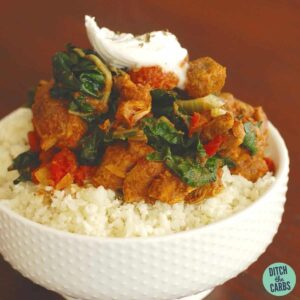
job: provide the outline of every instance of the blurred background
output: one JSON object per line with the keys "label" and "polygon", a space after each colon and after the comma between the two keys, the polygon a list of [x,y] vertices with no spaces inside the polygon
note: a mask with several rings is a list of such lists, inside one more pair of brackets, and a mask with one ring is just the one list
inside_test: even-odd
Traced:
{"label": "blurred background", "polygon": [[[261,279],[264,269],[270,264],[276,262],[285,262],[292,266],[300,277],[299,251],[300,247],[300,211],[299,188],[300,144],[298,124],[300,109],[298,98],[300,71],[300,0],[255,0],[249,1],[225,0],[184,0],[145,1],[132,0],[122,1],[88,0],[84,1],[72,0],[57,0],[47,1],[27,0],[2,2],[0,16],[0,49],[1,87],[0,118],[25,103],[28,89],[36,84],[41,79],[49,79],[51,75],[51,57],[57,51],[62,50],[66,43],[70,42],[81,47],[89,47],[84,26],[84,14],[95,16],[99,26],[104,26],[117,31],[130,32],[137,34],[160,29],[167,29],[176,35],[183,46],[188,49],[191,60],[203,56],[210,56],[227,68],[227,80],[224,91],[230,91],[239,98],[254,105],[262,105],[270,119],[280,131],[287,143],[291,158],[291,170],[287,204],[282,224],[274,241],[263,256],[244,273],[214,290],[206,300],[257,300],[274,299],[264,290]],[[62,298],[35,285],[11,269],[0,256],[0,280],[1,300],[38,299],[57,300]],[[300,299],[300,283],[292,293],[283,298],[287,299]]]}

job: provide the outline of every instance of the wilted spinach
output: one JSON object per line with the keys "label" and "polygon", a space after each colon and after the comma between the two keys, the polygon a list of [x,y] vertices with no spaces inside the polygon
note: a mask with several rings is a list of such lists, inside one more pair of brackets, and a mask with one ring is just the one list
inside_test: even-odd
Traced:
{"label": "wilted spinach", "polygon": [[96,165],[98,164],[103,153],[105,149],[104,140],[104,133],[96,127],[94,129],[90,131],[88,135],[84,136],[81,140],[79,144],[79,148],[77,154],[78,160],[80,164],[87,165]]}
{"label": "wilted spinach", "polygon": [[192,137],[188,138],[181,132],[179,131],[166,120],[162,119],[148,118],[143,120],[143,129],[148,139],[148,143],[155,148],[156,152],[150,153],[147,157],[148,160],[163,161],[167,167],[183,181],[189,185],[195,187],[201,186],[216,180],[216,175],[219,159],[215,157],[208,158],[205,164],[201,163],[202,158],[206,157],[206,153],[198,134],[194,134]]}
{"label": "wilted spinach", "polygon": [[78,92],[82,95],[87,96],[91,96],[95,98],[101,98],[102,92],[100,91],[104,88],[105,78],[103,74],[92,61],[80,56],[79,54],[74,51],[74,47],[67,44],[65,52],[58,52],[52,57],[53,74],[55,81],[54,87],[51,90],[52,97],[57,98],[72,99],[72,95],[74,92]]}
{"label": "wilted spinach", "polygon": [[157,119],[153,118],[145,118],[142,123],[144,132],[148,139],[148,143],[152,146],[157,150],[165,149],[167,147],[171,148],[172,153],[179,155],[189,155],[200,158],[205,156],[206,153],[200,140],[200,136],[196,134],[189,138],[181,131],[176,129],[169,121],[164,118]]}
{"label": "wilted spinach", "polygon": [[250,122],[245,122],[247,123],[244,123],[245,136],[243,141],[242,146],[249,150],[249,151],[251,155],[255,155],[257,152],[256,139],[255,126],[254,124]]}
{"label": "wilted spinach", "polygon": [[182,131],[186,131],[187,130],[186,125],[184,121],[181,117],[174,113],[173,103],[179,96],[178,92],[174,90],[168,91],[160,89],[155,89],[151,91],[152,103],[152,112],[154,116],[158,118],[159,117],[164,116],[168,118],[175,126],[178,129]]}
{"label": "wilted spinach", "polygon": [[164,161],[167,167],[172,171],[183,181],[189,185],[194,187],[198,187],[214,181],[216,180],[218,163],[218,159],[214,157],[208,159],[205,165],[201,165],[199,161],[190,157],[183,156],[173,155],[169,147],[165,148],[165,149],[151,153],[147,157],[148,160],[160,161]]}
{"label": "wilted spinach", "polygon": [[171,107],[172,107],[174,101],[178,98],[178,94],[174,91],[168,91],[160,89],[153,89],[155,90],[151,90],[152,104],[152,111],[155,116],[159,116],[164,115],[164,109]]}
{"label": "wilted spinach", "polygon": [[29,150],[20,154],[14,159],[12,164],[8,169],[9,171],[16,170],[19,172],[19,177],[12,182],[15,184],[17,184],[23,181],[30,181],[31,179],[31,173],[34,168],[38,167],[39,163],[40,165],[39,157],[38,153]]}
{"label": "wilted spinach", "polygon": [[225,165],[230,169],[234,168],[236,167],[236,163],[231,159],[227,157],[223,157],[222,159],[221,157],[222,164]]}
{"label": "wilted spinach", "polygon": [[199,135],[195,134],[192,137],[192,139],[195,139],[196,137],[196,152],[200,159],[201,158],[202,158],[206,156],[207,155],[203,145],[200,140],[200,139]]}
{"label": "wilted spinach", "polygon": [[184,139],[183,141],[184,134],[178,130],[166,121],[160,119],[150,118],[144,118],[143,121],[143,129],[148,139],[148,143],[156,149],[163,148],[170,145],[184,145]]}
{"label": "wilted spinach", "polygon": [[93,107],[89,104],[87,103],[83,97],[78,97],[70,102],[69,106],[69,110],[73,112],[76,112],[85,114],[92,113],[93,111]]}

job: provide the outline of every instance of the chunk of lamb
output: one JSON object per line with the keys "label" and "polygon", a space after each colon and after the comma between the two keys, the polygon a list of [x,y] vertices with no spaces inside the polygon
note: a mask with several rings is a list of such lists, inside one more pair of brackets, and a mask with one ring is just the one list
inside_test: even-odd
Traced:
{"label": "chunk of lamb", "polygon": [[166,203],[173,204],[184,200],[185,196],[189,194],[192,191],[196,189],[188,185],[179,179],[176,175],[172,174],[169,170],[166,169],[157,177],[153,180],[149,187],[148,192],[149,197]]}
{"label": "chunk of lamb", "polygon": [[217,136],[219,135],[223,135],[227,134],[229,130],[233,127],[234,123],[234,119],[231,113],[226,113],[226,114],[218,116],[214,118],[207,123],[203,125],[203,127],[201,131],[201,137],[202,137],[204,141],[209,141],[213,139]]}
{"label": "chunk of lamb", "polygon": [[263,135],[267,135],[267,117],[264,111],[261,106],[257,107],[254,107],[249,104],[242,101],[234,97],[232,94],[228,93],[222,93],[220,96],[225,102],[224,108],[229,111],[233,114],[235,118],[237,118],[244,123],[247,122],[260,123],[259,127],[260,131]]}
{"label": "chunk of lamb", "polygon": [[216,181],[209,183],[198,188],[187,195],[184,199],[186,203],[193,204],[198,203],[209,197],[210,197],[214,196],[222,191],[223,187],[222,180],[222,176],[223,172],[221,168],[219,168],[217,173],[217,177]]}
{"label": "chunk of lamb", "polygon": [[[235,115],[235,124],[232,130],[233,134],[236,138],[224,142],[221,149],[220,154],[222,156],[231,158],[237,166],[231,170],[235,174],[239,174],[254,182],[268,171],[267,164],[264,159],[264,154],[267,144],[268,133],[267,126],[267,116],[261,107],[254,107],[242,101],[235,98],[232,94],[226,93],[222,93],[221,96],[225,101],[225,108]],[[245,135],[244,126],[245,122],[250,122],[255,126],[253,126],[256,138],[256,144],[257,151],[255,155],[251,155],[248,150],[242,147],[242,143]]]}
{"label": "chunk of lamb", "polygon": [[116,78],[115,83],[116,88],[120,91],[120,98],[116,114],[115,116],[116,120],[116,124],[122,124],[130,128],[134,126],[137,122],[151,111],[151,99],[150,90],[149,86],[145,86],[140,84],[136,84],[131,81],[129,75],[125,74]]}
{"label": "chunk of lamb", "polygon": [[225,102],[224,108],[229,111],[236,117],[240,118],[242,116],[249,116],[253,115],[254,111],[254,108],[249,104],[237,99],[230,93],[221,93],[220,96]]}
{"label": "chunk of lamb", "polygon": [[148,191],[149,187],[153,179],[157,177],[165,168],[163,162],[150,161],[145,158],[141,158],[136,164],[129,172],[126,177],[124,181],[123,187],[124,201],[127,202],[133,202],[137,201],[144,200],[148,202],[153,202],[153,199],[149,198]]}
{"label": "chunk of lamb", "polygon": [[123,143],[120,142],[107,147],[101,162],[92,180],[92,181],[95,186],[103,186],[106,188],[114,190],[118,190],[122,189],[124,180],[127,174],[134,166],[139,159],[145,157],[149,153],[153,152],[153,148],[144,143],[139,142],[135,142]]}
{"label": "chunk of lamb", "polygon": [[205,96],[212,93],[216,94],[220,92],[223,87],[225,83],[226,75],[226,68],[219,64],[210,57],[203,57],[189,62],[189,66],[187,72],[187,79],[185,89],[190,96],[196,98]]}
{"label": "chunk of lamb", "polygon": [[218,116],[214,118],[210,121],[204,125],[201,131],[201,137],[204,142],[212,141],[216,136],[223,136],[224,140],[220,147],[219,151],[221,151],[225,157],[228,152],[236,151],[234,150],[240,146],[243,142],[245,134],[243,123],[237,119],[235,119],[232,113],[228,112],[226,114]]}
{"label": "chunk of lamb", "polygon": [[36,131],[41,140],[41,149],[45,151],[54,146],[61,148],[67,147],[68,148],[76,148],[80,140],[87,130],[87,125],[80,117],[73,115],[68,112],[66,101],[53,99],[50,94],[50,90],[53,85],[53,81],[40,81],[35,94],[34,102],[32,107],[33,117],[33,124]]}
{"label": "chunk of lamb", "polygon": [[240,146],[243,142],[245,136],[245,132],[244,127],[242,122],[236,119],[235,119],[232,127],[225,136],[225,140],[221,146],[221,153],[223,153],[223,156],[226,156],[226,153],[233,151]]}
{"label": "chunk of lamb", "polygon": [[253,182],[257,181],[260,177],[264,176],[268,171],[268,166],[263,156],[259,155],[257,155],[251,156],[247,150],[242,148],[240,148],[240,153],[236,154],[237,157],[231,157],[235,162],[236,163],[236,167],[231,170],[232,173],[241,175],[249,180]]}

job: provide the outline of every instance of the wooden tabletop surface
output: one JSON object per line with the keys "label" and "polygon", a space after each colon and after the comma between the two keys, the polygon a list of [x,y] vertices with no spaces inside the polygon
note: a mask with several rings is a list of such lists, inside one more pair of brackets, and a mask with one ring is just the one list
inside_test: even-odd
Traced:
{"label": "wooden tabletop surface", "polygon": [[[0,117],[5,115],[25,102],[27,89],[36,84],[39,79],[48,79],[51,75],[50,59],[54,52],[61,49],[68,42],[84,47],[88,46],[83,20],[85,13],[96,17],[99,24],[115,30],[138,33],[161,29],[168,29],[177,35],[182,45],[189,50],[190,59],[209,55],[227,67],[228,77],[225,90],[255,105],[263,105],[270,119],[280,131],[287,144],[291,160],[291,166],[289,187],[283,220],[275,239],[264,254],[246,271],[213,291],[206,300],[270,300],[275,298],[265,292],[261,280],[264,269],[270,264],[276,262],[285,262],[292,266],[300,278],[300,201],[299,194],[300,164],[299,137],[300,101],[298,94],[300,83],[300,0],[259,0],[245,1],[231,0],[223,1],[219,0],[151,1],[109,1],[91,0],[87,1],[67,0],[38,1],[33,0],[24,1],[6,1],[2,3],[0,12],[1,60],[1,88]],[[16,272],[0,257],[0,300],[36,299],[59,300],[59,296],[32,283]],[[300,299],[300,281],[293,292],[283,299]]]}

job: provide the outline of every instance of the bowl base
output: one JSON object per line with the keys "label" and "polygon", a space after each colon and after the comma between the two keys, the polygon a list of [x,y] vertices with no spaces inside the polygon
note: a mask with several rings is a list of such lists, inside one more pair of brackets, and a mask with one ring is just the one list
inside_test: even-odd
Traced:
{"label": "bowl base", "polygon": [[199,293],[189,296],[183,298],[175,299],[178,300],[201,300],[203,299],[210,294],[213,290],[214,289],[210,289],[210,290],[203,291]]}
{"label": "bowl base", "polygon": [[[207,295],[211,293],[213,289],[209,289],[211,290],[208,290],[201,292],[200,293],[189,296],[182,298],[178,298],[173,300],[200,300],[204,299]],[[62,295],[63,298],[67,300],[79,300],[81,299],[71,297],[69,296]],[[101,300],[100,298],[99,300]]]}

